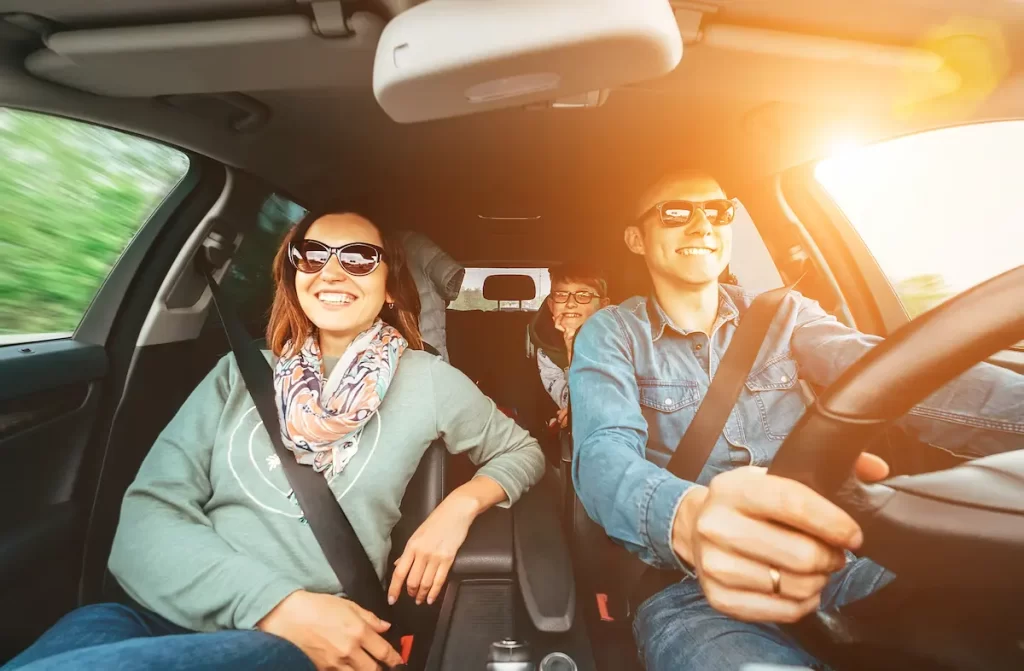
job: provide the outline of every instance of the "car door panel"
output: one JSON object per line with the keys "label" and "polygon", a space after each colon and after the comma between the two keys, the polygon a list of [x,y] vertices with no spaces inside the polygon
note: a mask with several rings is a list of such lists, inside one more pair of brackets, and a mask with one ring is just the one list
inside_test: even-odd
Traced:
{"label": "car door panel", "polygon": [[0,473],[5,474],[4,486],[0,488],[0,504],[6,512],[0,526],[0,650],[0,660],[11,656],[64,612],[75,606],[85,517],[73,497],[79,467],[97,416],[107,366],[104,348],[66,340],[0,347],[0,440]]}
{"label": "car door panel", "polygon": [[[226,169],[215,161],[136,136],[68,118],[0,107],[0,114],[7,123],[7,144],[28,151],[39,136],[47,140],[53,162],[7,163],[1,178],[28,184],[21,192],[7,188],[7,198],[19,201],[3,221],[7,255],[3,259],[17,268],[0,288],[0,480],[0,501],[6,508],[0,527],[0,664],[23,649],[64,614],[89,600],[83,581],[90,530],[95,524],[99,479],[107,464],[105,446],[132,364],[136,340],[162,280],[188,237],[224,191]],[[116,509],[108,514],[116,522]]]}

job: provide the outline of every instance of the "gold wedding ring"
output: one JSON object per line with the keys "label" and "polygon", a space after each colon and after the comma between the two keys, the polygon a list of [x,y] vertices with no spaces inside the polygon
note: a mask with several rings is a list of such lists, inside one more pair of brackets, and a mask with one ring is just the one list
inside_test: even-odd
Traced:
{"label": "gold wedding ring", "polygon": [[772,583],[772,590],[775,595],[781,595],[781,573],[776,567],[769,567],[769,573]]}

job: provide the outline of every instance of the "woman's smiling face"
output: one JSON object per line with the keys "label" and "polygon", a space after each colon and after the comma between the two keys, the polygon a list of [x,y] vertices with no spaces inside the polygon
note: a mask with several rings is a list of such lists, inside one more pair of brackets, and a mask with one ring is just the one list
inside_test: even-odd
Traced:
{"label": "woman's smiling face", "polygon": [[[388,271],[386,262],[382,262],[369,274],[361,276],[351,275],[343,269],[336,255],[331,255],[326,265],[317,272],[307,273],[297,271],[295,275],[295,287],[299,305],[304,313],[319,331],[321,349],[324,355],[338,356],[357,335],[370,327],[379,315],[385,302],[391,301],[386,288]],[[306,232],[304,239],[317,241],[331,247],[339,247],[352,243],[367,243],[382,247],[383,241],[380,232],[371,222],[355,214],[332,214],[320,218],[312,224]]]}

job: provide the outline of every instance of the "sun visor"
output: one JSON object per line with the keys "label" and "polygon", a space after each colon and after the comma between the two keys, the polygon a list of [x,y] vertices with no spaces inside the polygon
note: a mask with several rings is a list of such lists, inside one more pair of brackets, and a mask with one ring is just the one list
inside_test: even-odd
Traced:
{"label": "sun visor", "polygon": [[374,94],[385,112],[398,123],[424,121],[568,97],[660,77],[673,70],[682,58],[683,43],[670,3],[662,0],[433,0],[409,9],[389,22],[379,41],[373,73]]}
{"label": "sun visor", "polygon": [[47,37],[47,48],[31,54],[25,64],[28,71],[37,77],[96,94],[125,97],[151,97],[156,95],[368,86],[376,45],[384,26],[384,19],[361,11],[348,18],[346,36],[327,37],[317,34],[310,19],[300,15],[263,17],[174,24],[65,31]]}

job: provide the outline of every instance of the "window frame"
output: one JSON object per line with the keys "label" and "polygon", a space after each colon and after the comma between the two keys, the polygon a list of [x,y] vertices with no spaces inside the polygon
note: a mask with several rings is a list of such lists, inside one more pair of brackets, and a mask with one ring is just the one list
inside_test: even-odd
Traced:
{"label": "window frame", "polygon": [[142,222],[110,269],[86,307],[74,331],[69,334],[8,334],[0,349],[13,348],[31,351],[30,346],[45,343],[68,341],[102,346],[106,344],[125,297],[138,274],[144,260],[174,214],[202,180],[205,157],[195,152],[169,142],[108,124],[43,109],[0,103],[2,109],[40,115],[82,124],[133,137],[178,151],[188,159],[188,169],[154,209],[148,218]]}
{"label": "window frame", "polygon": [[781,177],[780,190],[797,219],[804,227],[831,272],[859,330],[885,336],[909,322],[910,318],[889,279],[855,228],[814,175],[817,160],[786,171]]}
{"label": "window frame", "polygon": [[[895,287],[873,253],[846,214],[815,176],[817,165],[824,159],[819,158],[785,171],[781,175],[781,197],[785,198],[796,216],[805,227],[834,274],[841,291],[851,305],[862,302],[859,297],[868,296],[879,321],[876,333],[886,336],[912,321]],[[925,128],[896,136],[877,140],[874,144],[878,144],[953,128],[1009,121],[1020,121],[1022,119],[1001,119],[997,120],[976,120],[958,124]],[[1005,351],[994,359],[1011,357],[1013,366],[1018,366],[1024,348],[1018,345]]]}

